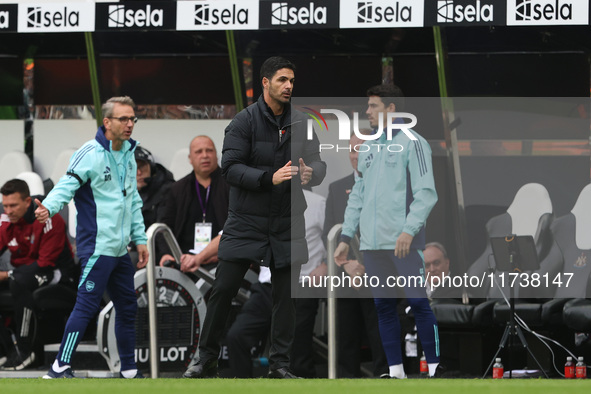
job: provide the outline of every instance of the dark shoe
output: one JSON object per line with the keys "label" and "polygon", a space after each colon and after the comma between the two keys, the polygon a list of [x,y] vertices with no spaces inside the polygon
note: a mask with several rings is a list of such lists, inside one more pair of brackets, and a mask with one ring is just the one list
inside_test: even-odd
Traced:
{"label": "dark shoe", "polygon": [[184,378],[196,378],[194,379],[203,378],[212,378],[218,376],[217,360],[213,359],[204,361],[199,360],[197,363],[190,365],[183,375]]}
{"label": "dark shoe", "polygon": [[268,378],[273,379],[299,379],[299,377],[298,377],[291,372],[286,368],[281,368],[274,370],[270,370],[268,374]]}
{"label": "dark shoe", "polygon": [[44,374],[43,379],[47,379],[66,378],[75,378],[71,368],[68,368],[64,371],[60,373],[61,372],[55,372],[51,367],[49,371],[45,376]]}
{"label": "dark shoe", "polygon": [[25,369],[30,366],[34,363],[35,359],[35,353],[33,352],[28,353],[24,354],[20,354],[15,351],[8,360],[4,364],[1,368],[5,370],[18,371]]}
{"label": "dark shoe", "polygon": [[[144,377],[142,373],[138,370],[135,376],[128,379],[143,379]],[[125,378],[121,372],[120,371],[119,377],[125,379]]]}

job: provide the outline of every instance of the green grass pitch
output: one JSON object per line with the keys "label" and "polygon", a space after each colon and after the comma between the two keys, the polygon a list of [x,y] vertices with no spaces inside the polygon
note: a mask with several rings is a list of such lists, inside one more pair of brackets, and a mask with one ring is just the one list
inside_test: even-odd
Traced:
{"label": "green grass pitch", "polygon": [[209,379],[205,380],[161,379],[130,380],[118,379],[67,379],[53,380],[31,379],[0,379],[0,393],[39,394],[78,394],[95,393],[106,394],[123,393],[154,394],[201,393],[205,394],[228,393],[253,394],[341,394],[350,393],[363,394],[367,393],[418,394],[426,393],[441,394],[449,394],[474,393],[479,394],[498,393],[502,394],[577,393],[589,393],[591,389],[591,380],[556,380],[534,379],[495,380],[487,379],[440,379],[426,380],[422,379],[394,380],[366,379],[343,379],[335,380],[319,379],[297,380],[239,379]]}

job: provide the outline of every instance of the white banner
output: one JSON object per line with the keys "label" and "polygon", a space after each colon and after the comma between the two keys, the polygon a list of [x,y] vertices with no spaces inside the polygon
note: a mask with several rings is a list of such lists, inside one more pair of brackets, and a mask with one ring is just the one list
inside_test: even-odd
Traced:
{"label": "white banner", "polygon": [[340,5],[340,28],[371,28],[394,27],[424,27],[424,0],[359,0],[355,1],[351,0],[341,0]]}
{"label": "white banner", "polygon": [[215,1],[177,1],[177,30],[257,30],[259,27],[259,4],[258,0],[219,0]]}
{"label": "white banner", "polygon": [[587,25],[589,20],[589,4],[588,0],[508,0],[507,5],[507,26],[530,25]]}
{"label": "white banner", "polygon": [[47,32],[79,32],[94,31],[95,25],[95,2],[78,2],[48,3],[40,2],[38,3],[18,3],[18,32],[28,33]]}

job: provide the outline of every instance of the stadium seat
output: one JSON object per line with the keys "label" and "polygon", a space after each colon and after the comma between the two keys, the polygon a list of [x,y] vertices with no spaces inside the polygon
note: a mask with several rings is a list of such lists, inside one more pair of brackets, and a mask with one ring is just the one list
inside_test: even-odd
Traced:
{"label": "stadium seat", "polygon": [[33,172],[22,172],[15,177],[18,179],[20,179],[26,182],[29,188],[30,194],[32,196],[41,196],[45,195],[44,186],[42,178],[37,173]]}
{"label": "stadium seat", "polygon": [[[432,308],[438,322],[443,341],[452,342],[460,335],[461,340],[455,340],[460,368],[464,373],[481,374],[496,350],[496,346],[501,335],[501,326],[493,323],[493,311],[501,296],[500,291],[487,282],[479,289],[469,289],[470,303],[466,304],[454,299],[439,299],[432,303]],[[495,267],[490,237],[498,237],[513,234],[534,236],[539,255],[545,256],[552,245],[550,226],[553,218],[551,201],[546,188],[538,184],[526,184],[519,189],[505,213],[493,217],[486,223],[486,246],[484,251],[468,269],[468,275],[482,277],[484,273],[488,278],[489,267]]]}
{"label": "stadium seat", "polygon": [[45,194],[49,193],[51,190],[63,175],[66,174],[69,163],[71,156],[75,153],[75,149],[67,149],[60,152],[56,159],[51,173],[48,178],[44,181],[45,189]]}
{"label": "stadium seat", "polygon": [[[546,257],[552,245],[550,226],[554,217],[551,199],[547,190],[542,184],[530,183],[520,187],[506,213],[493,218],[487,223],[488,240],[492,237],[501,237],[512,234],[523,236],[529,235],[534,238],[539,259],[541,260]],[[490,240],[484,252],[468,270],[468,275],[481,277],[486,272],[496,267]],[[477,289],[472,289],[472,297],[502,298],[501,290],[487,282],[484,286]],[[509,294],[507,285],[502,290],[505,294]]]}
{"label": "stadium seat", "polygon": [[172,159],[168,168],[172,173],[175,180],[179,180],[191,172],[192,168],[188,158],[189,152],[189,148],[184,148],[179,150],[173,155]]}
{"label": "stadium seat", "polygon": [[[495,266],[490,237],[498,237],[510,234],[523,235],[533,235],[539,256],[543,257],[547,255],[552,244],[552,239],[550,229],[553,217],[551,200],[545,187],[539,184],[531,183],[520,187],[506,213],[494,217],[488,221],[486,228],[488,237],[485,250],[481,255],[468,269],[468,275],[482,277],[490,268]],[[443,326],[470,328],[489,326],[493,321],[493,310],[497,302],[502,296],[499,289],[486,282],[482,287],[469,289],[472,300],[472,304],[463,304],[441,300],[433,306],[433,310],[439,323]],[[507,293],[507,289],[502,289]]]}
{"label": "stadium seat", "polygon": [[587,333],[591,332],[591,299],[587,298],[578,298],[576,299],[568,300],[565,304],[563,310],[563,318],[564,322],[568,327],[576,332],[580,332]]}
{"label": "stadium seat", "polygon": [[71,156],[75,153],[75,149],[68,149],[60,152],[56,159],[54,164],[53,169],[49,177],[54,184],[56,184],[62,176],[66,173],[69,163]]}
{"label": "stadium seat", "polygon": [[556,241],[562,253],[563,273],[573,274],[568,287],[561,286],[556,289],[556,297],[567,298],[575,298],[565,303],[563,311],[563,320],[566,325],[577,332],[591,332],[591,286],[589,286],[589,278],[591,274],[591,184],[588,184],[581,192],[571,212],[563,217],[560,222],[560,230],[565,233],[565,237],[557,237]]}
{"label": "stadium seat", "polygon": [[[553,245],[547,256],[543,259],[537,272],[542,278],[538,286],[521,287],[521,299],[516,300],[515,312],[529,327],[539,332],[545,331],[547,336],[568,346],[573,344],[573,334],[565,326],[576,332],[588,332],[591,328],[591,300],[582,297],[589,297],[588,281],[591,273],[591,268],[585,261],[590,257],[591,243],[591,185],[587,185],[581,192],[571,212],[553,221],[551,228],[553,239]],[[508,305],[495,305],[495,321],[504,322],[510,318],[510,311]],[[539,347],[538,356],[549,370],[550,361],[553,356],[544,348]],[[550,294],[551,300],[544,300]]]}
{"label": "stadium seat", "polygon": [[8,180],[16,178],[17,175],[24,172],[32,172],[32,167],[31,162],[29,158],[25,153],[21,152],[14,151],[6,154],[0,159],[0,186],[4,184]]}

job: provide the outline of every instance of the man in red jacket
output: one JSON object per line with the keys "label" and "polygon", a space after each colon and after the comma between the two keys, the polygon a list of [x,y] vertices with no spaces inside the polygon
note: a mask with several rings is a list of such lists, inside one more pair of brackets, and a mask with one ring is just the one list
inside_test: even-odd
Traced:
{"label": "man in red jacket", "polygon": [[10,264],[15,268],[9,271],[0,271],[0,288],[6,287],[10,289],[14,303],[14,311],[17,345],[2,368],[8,370],[21,370],[31,365],[35,360],[35,354],[32,350],[31,328],[34,317],[34,303],[32,294],[37,289],[48,284],[60,282],[61,273],[56,267],[66,267],[73,263],[72,249],[66,235],[65,221],[57,214],[43,224],[35,220],[34,207],[27,183],[16,178],[5,183],[0,190],[4,212],[0,217],[0,255],[7,249],[11,252]]}

